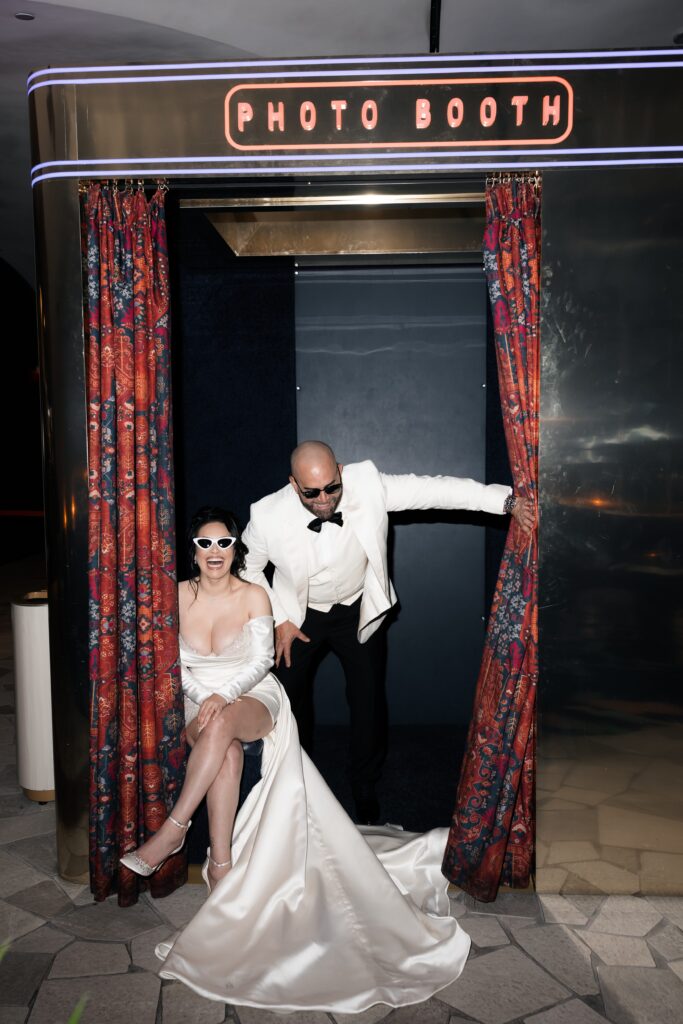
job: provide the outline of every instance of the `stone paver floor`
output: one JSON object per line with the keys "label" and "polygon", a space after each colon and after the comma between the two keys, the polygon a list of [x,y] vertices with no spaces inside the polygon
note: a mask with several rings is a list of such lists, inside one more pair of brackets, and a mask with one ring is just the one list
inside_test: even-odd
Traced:
{"label": "stone paver floor", "polygon": [[502,894],[495,904],[480,905],[461,893],[452,896],[452,912],[472,938],[472,953],[460,979],[425,1003],[393,1011],[381,1005],[355,1016],[310,1013],[278,1014],[206,1001],[176,982],[161,981],[155,971],[154,944],[189,920],[203,899],[203,887],[189,886],[165,900],[152,900],[145,895],[134,909],[120,910],[114,899],[94,905],[86,887],[67,883],[57,877],[53,809],[26,801],[16,782],[12,666],[4,644],[0,656],[0,941],[9,940],[9,950],[0,964],[0,1024],[62,1024],[84,993],[89,998],[81,1021],[99,1024],[280,1024],[344,1024],[348,1022],[398,1024],[579,1024],[679,1024],[683,1019],[683,898],[670,897]]}

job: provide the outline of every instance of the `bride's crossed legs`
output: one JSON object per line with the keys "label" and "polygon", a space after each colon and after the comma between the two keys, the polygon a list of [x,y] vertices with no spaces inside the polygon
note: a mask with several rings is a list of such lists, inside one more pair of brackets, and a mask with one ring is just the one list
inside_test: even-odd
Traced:
{"label": "bride's crossed legs", "polygon": [[[183,824],[189,821],[202,800],[206,795],[209,823],[211,857],[216,863],[230,862],[231,840],[237,805],[243,764],[242,742],[250,742],[263,738],[273,729],[273,723],[269,711],[258,699],[246,696],[230,704],[217,714],[200,731],[196,717],[187,728],[187,739],[192,748],[188,761],[185,781],[172,813],[174,818]],[[180,839],[178,827],[168,818],[151,839],[137,850],[138,855],[149,864],[156,865],[170,854],[178,845]],[[209,862],[209,876],[213,884],[229,870],[229,865],[217,870]]]}

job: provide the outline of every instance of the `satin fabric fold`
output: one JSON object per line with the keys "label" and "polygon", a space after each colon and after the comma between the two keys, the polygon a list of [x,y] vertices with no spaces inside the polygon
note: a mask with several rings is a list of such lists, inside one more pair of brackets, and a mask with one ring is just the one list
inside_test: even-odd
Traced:
{"label": "satin fabric fold", "polygon": [[359,1013],[378,1002],[397,1007],[423,1001],[459,977],[469,952],[470,939],[449,915],[449,902],[440,868],[447,829],[437,829],[420,836],[389,828],[357,830],[301,747],[285,692],[276,728],[264,739],[263,778],[250,794],[237,817],[233,842],[233,866],[186,928],[171,941],[157,946],[157,955],[164,960],[160,976],[179,979],[204,997],[233,1004],[290,1011],[299,1009]]}

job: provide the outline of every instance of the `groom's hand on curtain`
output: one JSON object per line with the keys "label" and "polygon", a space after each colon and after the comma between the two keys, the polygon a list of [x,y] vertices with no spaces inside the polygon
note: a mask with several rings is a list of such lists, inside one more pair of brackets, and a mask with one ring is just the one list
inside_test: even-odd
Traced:
{"label": "groom's hand on curtain", "polygon": [[275,667],[279,667],[281,659],[284,655],[285,664],[287,668],[291,668],[291,648],[294,640],[298,639],[306,643],[310,643],[310,638],[305,635],[295,624],[288,620],[281,623],[275,627]]}
{"label": "groom's hand on curtain", "polygon": [[511,514],[524,533],[530,533],[536,524],[536,519],[533,502],[529,498],[518,497],[514,508]]}

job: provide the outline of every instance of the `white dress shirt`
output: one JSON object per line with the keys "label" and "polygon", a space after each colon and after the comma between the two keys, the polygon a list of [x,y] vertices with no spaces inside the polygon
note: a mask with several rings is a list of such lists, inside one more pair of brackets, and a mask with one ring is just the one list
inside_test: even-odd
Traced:
{"label": "white dress shirt", "polygon": [[[307,550],[309,581],[308,607],[327,613],[334,604],[350,605],[362,595],[368,561],[366,553],[346,521],[341,527],[334,523],[323,522],[319,533],[308,529],[308,523],[317,518],[302,506]],[[344,516],[343,496],[336,510]]]}

